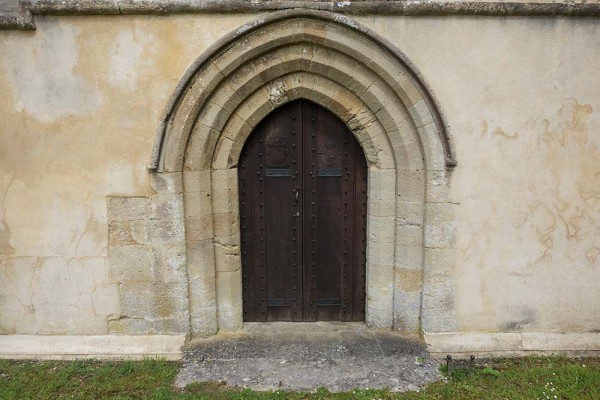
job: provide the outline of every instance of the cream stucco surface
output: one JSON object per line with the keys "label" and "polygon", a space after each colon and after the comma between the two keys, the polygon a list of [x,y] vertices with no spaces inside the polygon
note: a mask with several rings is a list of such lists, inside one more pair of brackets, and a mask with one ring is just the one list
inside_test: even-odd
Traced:
{"label": "cream stucco surface", "polygon": [[107,268],[107,196],[147,196],[151,190],[147,168],[150,159],[158,121],[181,75],[197,56],[221,36],[241,25],[252,16],[221,16],[214,25],[215,16],[201,16],[170,18],[152,17],[38,18],[38,30],[31,32],[0,32],[0,210],[0,332],[30,334],[107,334],[108,320],[120,318],[118,284],[109,279]]}
{"label": "cream stucco surface", "polygon": [[459,164],[451,178],[452,200],[457,203],[457,310],[460,329],[468,331],[508,331],[587,332],[600,330],[600,112],[600,84],[597,67],[600,57],[600,23],[597,19],[459,18],[390,18],[358,19],[390,39],[416,64],[437,95],[450,125]]}
{"label": "cream stucco surface", "polygon": [[[361,17],[356,19],[388,39],[415,64],[437,97],[449,125],[458,164],[450,174],[451,201],[456,203],[456,307],[460,331],[590,332],[600,330],[600,82],[597,71],[600,60],[600,20],[575,18]],[[179,79],[198,55],[227,33],[258,17],[258,14],[154,17],[36,17],[36,32],[0,32],[0,298],[0,334],[106,334],[109,321],[120,319],[119,285],[107,272],[107,196],[150,196],[148,167],[159,121]]]}

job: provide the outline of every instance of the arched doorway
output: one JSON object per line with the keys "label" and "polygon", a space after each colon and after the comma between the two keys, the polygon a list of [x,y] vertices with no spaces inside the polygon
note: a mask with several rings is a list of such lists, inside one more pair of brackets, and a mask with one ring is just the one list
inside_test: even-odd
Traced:
{"label": "arched doorway", "polygon": [[251,133],[266,116],[283,105],[298,99],[307,99],[326,108],[346,124],[361,145],[368,163],[367,244],[365,323],[371,327],[396,329],[412,336],[426,332],[453,332],[458,328],[455,316],[454,285],[455,206],[451,197],[447,169],[455,164],[446,124],[434,98],[419,72],[402,53],[372,31],[345,16],[319,11],[287,10],[265,16],[232,32],[200,56],[182,78],[168,104],[159,129],[151,163],[153,190],[158,193],[156,201],[173,198],[173,208],[181,212],[169,214],[168,224],[160,224],[160,235],[167,226],[174,238],[159,251],[152,253],[158,262],[173,266],[172,251],[183,256],[186,268],[176,270],[187,276],[187,291],[169,289],[168,298],[185,309],[189,314],[190,337],[210,336],[219,331],[238,330],[243,324],[243,287],[238,179],[238,164],[243,147]]}
{"label": "arched doorway", "polygon": [[365,321],[365,274],[367,183],[367,165],[360,145],[346,125],[325,108],[307,100],[296,100],[276,109],[257,126],[244,146],[238,167],[243,298],[243,321],[316,321],[320,320]]}

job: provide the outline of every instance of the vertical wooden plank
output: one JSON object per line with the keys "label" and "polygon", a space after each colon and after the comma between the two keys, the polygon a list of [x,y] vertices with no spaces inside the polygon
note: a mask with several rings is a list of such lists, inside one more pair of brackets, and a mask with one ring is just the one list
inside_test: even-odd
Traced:
{"label": "vertical wooden plank", "polygon": [[293,149],[291,162],[292,182],[292,186],[290,195],[292,204],[292,233],[293,237],[292,244],[292,281],[294,286],[293,290],[292,305],[292,321],[303,321],[303,295],[304,291],[303,282],[303,251],[304,233],[303,220],[304,216],[303,209],[303,195],[304,191],[302,185],[303,153],[302,102],[297,101],[290,104],[291,112],[290,132]]}
{"label": "vertical wooden plank", "polygon": [[317,153],[316,157],[317,177],[317,187],[315,199],[316,206],[317,280],[317,289],[318,309],[317,316],[318,320],[341,320],[343,276],[344,246],[344,240],[347,234],[347,230],[343,216],[344,211],[343,186],[344,180],[343,161],[345,125],[327,110],[319,107],[317,114]]}
{"label": "vertical wooden plank", "polygon": [[265,146],[264,163],[266,167],[265,176],[264,202],[258,206],[264,208],[265,236],[266,294],[268,311],[267,320],[272,321],[291,321],[291,300],[293,287],[291,283],[291,255],[293,245],[292,240],[297,238],[291,235],[292,215],[290,195],[292,186],[291,165],[291,154],[292,150],[291,135],[289,128],[290,119],[289,108],[284,106],[273,113],[265,123],[265,133],[264,142]]}
{"label": "vertical wooden plank", "polygon": [[353,256],[355,229],[355,201],[354,201],[356,169],[355,156],[356,148],[355,143],[356,141],[350,131],[344,126],[343,185],[343,235],[342,296],[342,312],[341,319],[344,321],[353,321],[354,279],[354,269],[355,261],[352,256]]}
{"label": "vertical wooden plank", "polygon": [[248,149],[252,144],[252,137],[243,149],[238,167],[238,184],[240,207],[240,230],[242,261],[243,321],[256,321],[254,306],[254,285],[253,278],[255,267],[255,245],[254,240],[255,230],[252,209],[253,200],[252,175],[251,173],[254,162],[253,155]]}
{"label": "vertical wooden plank", "polygon": [[355,141],[354,145],[356,149],[354,153],[355,163],[355,186],[354,195],[355,199],[354,216],[354,222],[353,253],[352,257],[353,261],[354,290],[353,309],[353,321],[365,321],[366,283],[366,243],[367,239],[366,234],[367,208],[367,179],[368,173],[366,160],[363,151],[359,144]]}
{"label": "vertical wooden plank", "polygon": [[264,170],[263,166],[264,160],[264,127],[260,128],[256,139],[257,143],[253,146],[252,151],[259,153],[256,157],[252,176],[254,192],[253,195],[253,213],[255,224],[255,271],[253,279],[255,283],[254,293],[255,309],[255,321],[267,321],[266,290],[266,259],[265,226],[264,203],[265,199],[264,188]]}
{"label": "vertical wooden plank", "polygon": [[317,256],[316,233],[316,209],[315,205],[316,197],[316,149],[317,143],[316,104],[304,101],[302,104],[302,109],[303,163],[302,174],[304,194],[303,207],[304,212],[303,223],[304,230],[303,241],[304,311],[304,321],[317,321],[316,289],[316,264]]}

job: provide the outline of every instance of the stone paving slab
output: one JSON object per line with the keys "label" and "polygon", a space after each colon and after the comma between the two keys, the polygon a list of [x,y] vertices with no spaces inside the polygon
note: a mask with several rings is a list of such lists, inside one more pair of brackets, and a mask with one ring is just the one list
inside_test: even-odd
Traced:
{"label": "stone paving slab", "polygon": [[218,381],[233,386],[258,390],[274,390],[278,389],[311,391],[323,386],[332,391],[345,391],[357,388],[387,388],[393,391],[416,390],[423,385],[443,378],[438,371],[438,363],[430,357],[422,343],[404,338],[390,331],[370,330],[362,323],[265,323],[261,324],[245,324],[243,329],[237,333],[220,334],[211,338],[192,342],[184,351],[184,364],[176,378],[176,386],[182,388],[193,382]]}

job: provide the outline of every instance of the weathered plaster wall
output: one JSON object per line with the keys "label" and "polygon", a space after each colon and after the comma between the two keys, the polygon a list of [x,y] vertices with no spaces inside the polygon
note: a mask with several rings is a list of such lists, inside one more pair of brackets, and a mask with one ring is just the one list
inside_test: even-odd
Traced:
{"label": "weathered plaster wall", "polygon": [[459,165],[454,171],[451,182],[452,200],[458,203],[456,244],[457,306],[460,329],[468,331],[543,331],[547,332],[596,331],[600,329],[600,139],[600,85],[597,66],[600,61],[600,21],[596,19],[531,19],[525,18],[477,19],[457,18],[409,19],[356,18],[396,43],[419,68],[436,93],[451,127]]}
{"label": "weathered plaster wall", "polygon": [[97,17],[37,18],[38,30],[33,32],[4,31],[0,35],[0,227],[0,333],[41,334],[100,334],[108,332],[108,320],[120,320],[122,313],[119,296],[120,279],[109,273],[107,262],[108,253],[107,196],[150,196],[151,190],[147,168],[151,155],[158,120],[181,75],[197,55],[213,42],[252,16],[222,16],[217,24],[211,24],[215,16],[182,16],[175,18],[147,17]]}
{"label": "weathered plaster wall", "polygon": [[[459,164],[451,174],[452,199],[457,205],[456,243],[457,302],[459,329],[467,331],[599,331],[600,299],[598,293],[600,273],[600,85],[596,71],[600,56],[600,22],[596,19],[541,18],[405,17],[360,17],[355,18],[395,43],[423,73],[443,108],[451,130]],[[147,170],[157,126],[167,101],[184,71],[203,50],[227,33],[258,15],[151,17],[36,17],[36,32],[0,32],[0,333],[79,334],[104,334],[123,321],[121,285],[136,284],[149,276],[120,275],[109,270],[107,197],[150,197],[154,194]],[[139,332],[155,332],[172,327],[145,325]],[[145,246],[138,242],[112,237],[123,246]],[[135,329],[130,320],[122,333],[132,333]],[[157,270],[148,275],[163,280]]]}

